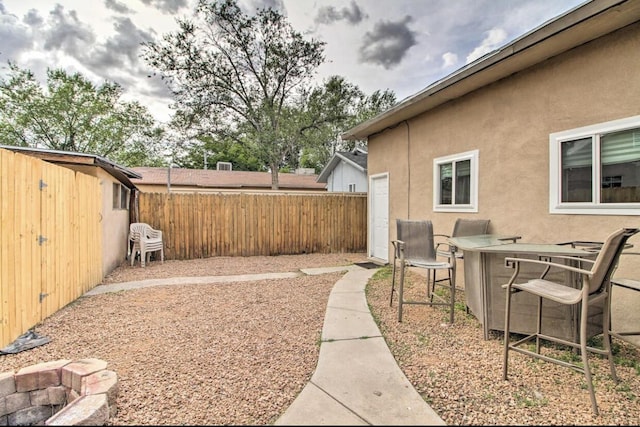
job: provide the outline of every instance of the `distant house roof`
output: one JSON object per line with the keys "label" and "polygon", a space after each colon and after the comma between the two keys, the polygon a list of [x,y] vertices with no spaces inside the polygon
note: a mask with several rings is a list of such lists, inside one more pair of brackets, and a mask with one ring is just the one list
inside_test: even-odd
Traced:
{"label": "distant house roof", "polygon": [[[271,172],[240,171],[206,170],[175,168],[171,168],[170,177],[170,186],[179,186],[228,189],[271,189],[272,179]],[[316,175],[285,173],[279,173],[278,177],[280,190],[325,190],[324,185],[316,183]],[[134,184],[147,185],[167,185],[169,176],[167,167],[138,167],[132,168],[141,178],[133,180]]]}
{"label": "distant house roof", "polygon": [[344,132],[341,136],[343,140],[362,140],[391,128],[402,122],[506,77],[521,71],[578,46],[637,21],[640,16],[640,7],[638,1],[618,0],[591,0],[583,3],[510,42],[502,47],[487,54],[428,86],[421,91],[403,100],[394,106],[378,115]]}
{"label": "distant house roof", "polygon": [[349,152],[336,152],[318,176],[317,182],[326,184],[331,173],[340,162],[344,161],[366,174],[367,170],[367,152],[361,149],[357,148]]}
{"label": "distant house roof", "polygon": [[0,148],[39,158],[45,161],[56,164],[81,165],[97,166],[103,169],[111,175],[130,188],[135,188],[130,178],[138,178],[142,177],[132,170],[117,164],[105,158],[95,154],[37,148],[0,145]]}

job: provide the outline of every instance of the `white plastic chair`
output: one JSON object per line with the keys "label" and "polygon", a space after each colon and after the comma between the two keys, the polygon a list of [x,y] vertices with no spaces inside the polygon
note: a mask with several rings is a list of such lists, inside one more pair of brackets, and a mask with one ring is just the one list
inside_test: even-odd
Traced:
{"label": "white plastic chair", "polygon": [[145,268],[146,262],[150,260],[150,256],[152,252],[160,251],[161,259],[162,263],[164,260],[164,256],[162,231],[154,229],[149,225],[145,223],[131,223],[129,236],[130,258],[131,266],[133,266],[136,255],[140,254],[141,266]]}

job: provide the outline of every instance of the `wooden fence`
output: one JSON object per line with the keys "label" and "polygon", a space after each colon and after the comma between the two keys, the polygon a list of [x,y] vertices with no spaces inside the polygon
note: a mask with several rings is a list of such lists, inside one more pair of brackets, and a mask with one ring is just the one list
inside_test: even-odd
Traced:
{"label": "wooden fence", "polygon": [[[99,179],[22,154],[0,149],[0,347],[5,347],[31,328],[102,281],[101,189]],[[188,259],[218,256],[243,256],[366,251],[367,217],[367,194],[334,193],[301,195],[277,194],[177,194],[143,193],[139,195],[139,220],[163,231],[166,259]]]}
{"label": "wooden fence", "polygon": [[367,194],[331,193],[300,195],[274,194],[185,194],[141,193],[138,202],[140,220],[163,232],[166,259],[188,259],[218,256],[247,256],[313,253],[366,252],[367,222]]}
{"label": "wooden fence", "polygon": [[102,244],[100,218],[101,194],[100,184],[97,178],[48,163],[32,157],[0,149],[0,224],[0,345],[2,349],[28,330],[102,281]]}

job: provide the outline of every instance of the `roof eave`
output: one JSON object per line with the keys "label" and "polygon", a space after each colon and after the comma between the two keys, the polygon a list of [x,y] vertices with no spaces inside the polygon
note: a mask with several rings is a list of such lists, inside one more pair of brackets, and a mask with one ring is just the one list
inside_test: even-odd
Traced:
{"label": "roof eave", "polygon": [[17,152],[27,152],[42,160],[53,163],[64,164],[92,165],[102,168],[129,188],[136,188],[129,178],[142,178],[142,176],[131,170],[100,156],[88,153],[73,152],[29,147],[20,147],[16,146],[0,145],[0,148],[11,150]]}
{"label": "roof eave", "polygon": [[332,156],[330,160],[317,177],[316,182],[321,183],[328,183],[328,178],[332,171],[340,160],[341,156],[337,153]]}
{"label": "roof eave", "polygon": [[329,176],[333,170],[338,165],[341,160],[346,162],[351,165],[355,168],[365,173],[367,170],[349,158],[345,156],[338,152],[336,152],[332,157],[328,163],[318,176],[315,182],[322,183],[327,183]]}
{"label": "roof eave", "polygon": [[640,20],[640,3],[627,0],[598,0],[584,3],[553,19],[506,45],[502,48],[490,53],[429,86],[416,94],[407,98],[383,113],[344,132],[341,136],[343,140],[361,140],[395,126],[422,113],[543,61],[554,56]]}

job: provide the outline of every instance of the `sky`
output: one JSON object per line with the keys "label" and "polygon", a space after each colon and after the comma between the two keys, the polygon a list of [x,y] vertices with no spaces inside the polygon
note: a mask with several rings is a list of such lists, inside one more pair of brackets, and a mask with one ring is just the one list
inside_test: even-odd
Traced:
{"label": "sky", "polygon": [[[330,75],[340,75],[369,95],[377,90],[394,92],[398,101],[411,96],[483,55],[500,47],[585,2],[580,0],[240,0],[239,4],[249,13],[264,7],[273,7],[286,15],[290,24],[308,40],[315,39],[325,42],[324,51],[326,60],[318,69],[315,78],[318,85]],[[80,72],[97,86],[106,80],[117,82],[124,90],[123,100],[136,100],[147,107],[158,121],[167,122],[171,116],[171,96],[164,83],[154,71],[140,56],[143,42],[160,40],[163,35],[177,30],[176,18],[191,18],[195,0],[0,0],[0,74],[9,61],[32,71],[40,82],[46,82],[46,68],[62,68],[71,73]]]}

